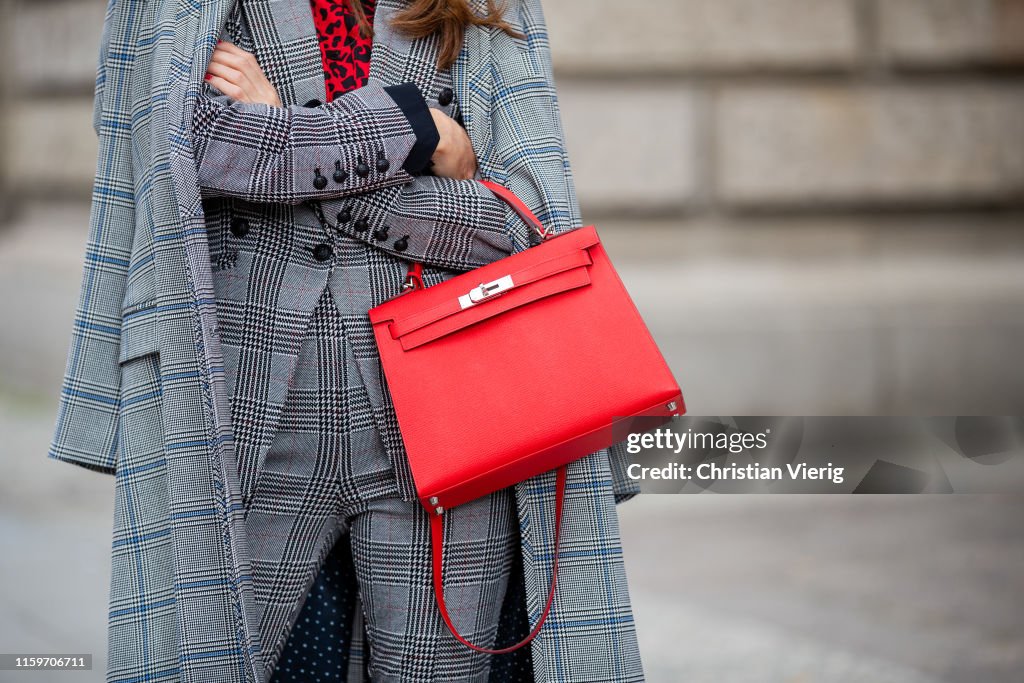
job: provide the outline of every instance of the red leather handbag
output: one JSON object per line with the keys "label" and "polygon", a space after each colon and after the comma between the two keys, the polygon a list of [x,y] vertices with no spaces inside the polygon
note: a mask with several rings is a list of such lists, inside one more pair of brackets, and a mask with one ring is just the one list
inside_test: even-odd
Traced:
{"label": "red leather handbag", "polygon": [[[419,263],[412,263],[404,292],[368,311],[420,502],[431,516],[434,583],[437,602],[445,623],[459,641],[478,651],[497,654],[519,649],[537,635],[550,610],[557,581],[558,553],[567,464],[614,443],[613,428],[618,421],[645,415],[645,430],[686,411],[680,389],[603,248],[593,225],[552,235],[514,194],[491,181],[481,181],[541,235],[541,243],[425,289]],[[555,468],[557,472],[553,573],[544,613],[524,641],[504,649],[487,649],[468,642],[454,628],[444,601],[442,578],[443,511]]]}

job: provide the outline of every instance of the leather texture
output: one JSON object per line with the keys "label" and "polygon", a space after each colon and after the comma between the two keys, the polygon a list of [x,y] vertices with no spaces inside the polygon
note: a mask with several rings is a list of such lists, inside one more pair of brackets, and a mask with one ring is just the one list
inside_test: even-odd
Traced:
{"label": "leather texture", "polygon": [[[419,500],[429,513],[435,514],[568,463],[615,443],[612,426],[620,419],[641,415],[668,419],[685,411],[680,388],[608,257],[593,225],[557,234],[528,249],[425,288],[410,289],[368,311]],[[502,280],[508,287],[467,306],[466,295]],[[513,206],[519,201],[503,187],[487,183],[493,193]],[[540,223],[522,206],[527,223]],[[427,399],[423,390],[430,387],[434,397]]]}
{"label": "leather texture", "polygon": [[[420,502],[430,515],[435,597],[444,622],[456,639],[471,649],[490,654],[506,654],[529,644],[540,632],[548,616],[556,590],[567,464],[615,443],[613,425],[624,417],[649,416],[648,428],[686,411],[681,391],[591,226],[551,236],[515,195],[491,181],[483,182],[543,237],[539,245],[424,289],[419,264],[410,265],[409,281],[419,285],[368,311]],[[545,607],[528,635],[516,644],[495,650],[474,644],[459,633],[448,613],[443,589],[444,511],[518,483],[557,467],[552,574]],[[423,387],[443,387],[440,399],[424,400]]]}

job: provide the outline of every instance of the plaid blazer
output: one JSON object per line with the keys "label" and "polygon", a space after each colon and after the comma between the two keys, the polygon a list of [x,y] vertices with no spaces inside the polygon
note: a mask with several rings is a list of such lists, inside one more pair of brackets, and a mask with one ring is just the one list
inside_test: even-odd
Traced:
{"label": "plaid blazer", "polygon": [[[261,650],[243,520],[242,489],[234,447],[211,272],[219,259],[231,256],[211,241],[210,200],[257,205],[262,220],[286,224],[310,219],[308,200],[317,199],[329,218],[346,208],[370,222],[370,230],[350,230],[360,240],[385,221],[397,236],[409,235],[405,252],[380,239],[369,253],[374,304],[399,292],[408,258],[424,261],[427,285],[530,245],[530,236],[518,219],[477,183],[407,175],[398,163],[412,143],[408,129],[379,90],[387,85],[413,81],[429,96],[437,83],[449,82],[480,163],[480,174],[512,189],[556,233],[581,226],[564,142],[540,0],[507,1],[506,20],[527,38],[469,26],[459,59],[447,74],[433,68],[437,47],[434,37],[412,41],[390,30],[386,22],[403,0],[379,0],[369,82],[364,91],[315,108],[302,104],[324,97],[323,75],[308,0],[242,0],[242,14],[233,0],[134,2],[109,1],[101,43],[93,122],[100,144],[80,294],[49,456],[116,476],[107,680],[262,681]],[[559,590],[546,626],[532,645],[535,679],[546,681],[642,681],[614,503],[636,493],[623,471],[624,452],[613,446],[570,465]],[[280,93],[285,107],[228,106],[202,80],[216,39],[242,16],[260,63]],[[550,576],[554,478],[552,472],[515,485],[530,619],[538,618]],[[401,438],[368,331],[360,368],[374,403],[375,420],[400,475],[403,465]],[[313,171],[375,158],[383,150],[393,163],[363,184],[317,188]],[[226,173],[228,157],[252,174]],[[250,138],[240,143],[230,133],[242,131]],[[478,12],[486,0],[471,0]]]}

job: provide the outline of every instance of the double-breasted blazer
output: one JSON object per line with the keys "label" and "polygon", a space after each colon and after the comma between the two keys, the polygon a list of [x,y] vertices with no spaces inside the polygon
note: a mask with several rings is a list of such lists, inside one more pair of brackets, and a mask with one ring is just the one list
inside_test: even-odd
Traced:
{"label": "double-breasted blazer", "polygon": [[[526,38],[469,25],[457,63],[443,73],[436,68],[437,38],[406,39],[387,24],[403,0],[378,0],[368,86],[324,105],[323,69],[308,0],[110,0],[101,41],[93,123],[100,142],[81,288],[49,456],[116,476],[107,681],[162,680],[263,683],[264,673],[244,520],[245,484],[234,444],[212,273],[233,256],[224,227],[241,214],[266,229],[288,230],[320,223],[308,201],[318,201],[333,228],[375,247],[364,251],[371,281],[366,303],[371,306],[399,293],[409,259],[422,261],[426,285],[530,246],[530,232],[479,183],[408,175],[399,162],[414,144],[406,119],[396,116],[382,88],[408,82],[465,124],[483,176],[509,187],[556,233],[582,225],[563,136],[540,0],[506,1],[505,19]],[[531,646],[536,681],[634,681],[643,679],[623,564],[615,504],[637,492],[624,473],[624,452],[616,445],[570,465],[558,592],[546,625]],[[530,622],[541,612],[551,571],[554,476],[552,472],[515,485]],[[284,107],[232,103],[206,86],[203,76],[217,40],[241,19],[261,66],[280,93]],[[359,367],[373,405],[374,418],[407,498],[412,496],[401,439],[367,322],[358,335]],[[316,177],[382,154],[392,160],[387,169],[321,189]],[[197,135],[197,117],[208,117],[205,136]],[[389,225],[388,240],[373,237],[381,226]],[[344,209],[355,217],[348,223],[335,219]],[[475,11],[484,11],[486,0],[471,0]]]}

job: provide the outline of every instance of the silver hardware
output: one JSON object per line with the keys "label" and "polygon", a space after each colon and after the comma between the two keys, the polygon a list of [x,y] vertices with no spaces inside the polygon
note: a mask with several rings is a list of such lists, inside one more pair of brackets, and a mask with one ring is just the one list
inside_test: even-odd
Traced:
{"label": "silver hardware", "polygon": [[678,407],[675,401],[670,401],[665,407],[669,410],[674,410]]}
{"label": "silver hardware", "polygon": [[429,499],[430,504],[433,505],[437,505],[439,501],[438,497],[434,496]]}
{"label": "silver hardware", "polygon": [[463,310],[472,306],[479,302],[511,289],[514,285],[511,275],[506,275],[493,281],[487,283],[483,283],[466,294],[460,296],[459,299],[460,306]]}
{"label": "silver hardware", "polygon": [[443,514],[444,510],[445,509],[441,506],[437,506],[435,509],[436,514],[439,515]]}

